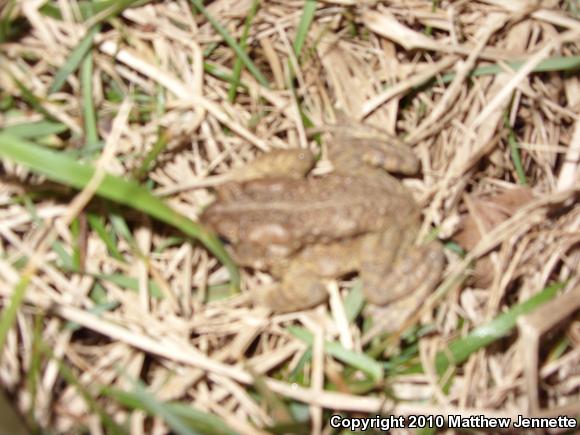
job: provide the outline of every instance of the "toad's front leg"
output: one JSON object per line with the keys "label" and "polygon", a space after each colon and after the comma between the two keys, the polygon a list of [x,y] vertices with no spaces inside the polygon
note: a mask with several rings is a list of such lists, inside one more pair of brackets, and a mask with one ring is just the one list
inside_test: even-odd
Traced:
{"label": "toad's front leg", "polygon": [[266,306],[277,312],[297,311],[313,307],[326,301],[329,296],[326,287],[326,280],[336,278],[357,270],[359,266],[359,254],[363,240],[359,237],[348,240],[341,240],[325,244],[317,244],[308,246],[288,260],[287,264],[279,263],[272,271],[274,276],[279,277],[279,281],[272,286],[256,290],[253,295],[256,302]]}
{"label": "toad's front leg", "polygon": [[328,298],[328,294],[325,283],[316,270],[305,265],[300,262],[292,261],[288,268],[280,280],[271,285],[263,287],[259,287],[253,290],[253,298],[256,303],[271,309],[272,311],[280,313],[287,312],[298,311],[313,307],[323,302]]}
{"label": "toad's front leg", "polygon": [[266,153],[262,154],[252,161],[231,171],[230,176],[233,181],[240,182],[264,178],[277,177],[300,179],[305,177],[315,164],[315,158],[311,151],[307,149],[277,149]]}

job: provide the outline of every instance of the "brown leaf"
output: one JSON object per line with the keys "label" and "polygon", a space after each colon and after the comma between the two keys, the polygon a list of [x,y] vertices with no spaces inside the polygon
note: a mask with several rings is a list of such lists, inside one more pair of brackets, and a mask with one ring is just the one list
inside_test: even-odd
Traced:
{"label": "brown leaf", "polygon": [[[485,234],[509,218],[520,208],[532,200],[533,196],[531,189],[527,187],[516,187],[491,194],[475,195],[468,195],[464,197],[467,210],[462,216],[461,229],[454,238],[456,242],[468,251],[474,248]],[[473,278],[477,287],[487,288],[491,283],[493,275],[493,268],[488,255],[477,262]]]}

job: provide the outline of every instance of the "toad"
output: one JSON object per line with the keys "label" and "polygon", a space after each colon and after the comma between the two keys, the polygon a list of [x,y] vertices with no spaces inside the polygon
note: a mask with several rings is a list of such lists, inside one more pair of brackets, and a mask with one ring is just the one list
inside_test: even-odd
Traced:
{"label": "toad", "polygon": [[338,127],[328,146],[328,156],[334,168],[333,172],[324,176],[308,175],[315,164],[315,156],[307,149],[276,150],[263,154],[247,165],[231,172],[230,181],[217,188],[217,200],[203,212],[200,220],[227,241],[229,251],[238,265],[271,272],[276,282],[272,285],[257,289],[253,296],[256,302],[278,312],[302,310],[319,304],[327,300],[326,280],[333,279],[355,272],[359,273],[367,300],[373,304],[384,305],[411,294],[419,287],[432,289],[439,281],[444,262],[441,246],[438,241],[416,246],[415,241],[421,222],[421,213],[409,190],[387,171],[410,175],[419,171],[419,160],[406,146],[393,143],[383,137],[345,131]]}

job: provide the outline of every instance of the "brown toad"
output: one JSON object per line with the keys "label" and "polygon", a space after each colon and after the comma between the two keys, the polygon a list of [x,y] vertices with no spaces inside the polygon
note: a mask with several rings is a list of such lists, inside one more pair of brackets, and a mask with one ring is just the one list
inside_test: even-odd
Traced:
{"label": "brown toad", "polygon": [[444,259],[440,244],[435,242],[422,246],[413,245],[420,225],[420,211],[409,190],[384,170],[411,175],[419,170],[419,162],[412,152],[404,146],[390,144],[386,141],[350,133],[335,136],[328,148],[329,158],[335,168],[332,173],[322,177],[306,176],[315,163],[311,152],[302,149],[278,150],[264,154],[246,166],[233,172],[230,182],[218,188],[218,199],[206,209],[200,220],[227,240],[232,257],[241,266],[270,271],[277,281],[274,285],[257,290],[254,296],[257,302],[279,312],[299,310],[317,305],[328,297],[324,280],[339,277],[351,272],[359,272],[366,297],[372,304],[383,305],[410,294],[419,287],[432,289],[440,278]]}

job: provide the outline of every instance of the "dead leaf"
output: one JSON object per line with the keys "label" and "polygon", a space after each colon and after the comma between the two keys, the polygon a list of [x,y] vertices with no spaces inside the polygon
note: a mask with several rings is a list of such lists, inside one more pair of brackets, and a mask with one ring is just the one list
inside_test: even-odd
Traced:
{"label": "dead leaf", "polygon": [[[527,187],[517,187],[488,195],[464,195],[467,212],[462,215],[461,229],[454,238],[456,242],[468,251],[474,248],[485,234],[509,218],[520,208],[531,201],[534,197],[531,189]],[[477,287],[485,288],[489,286],[493,278],[493,268],[488,255],[477,261],[473,278]]]}

